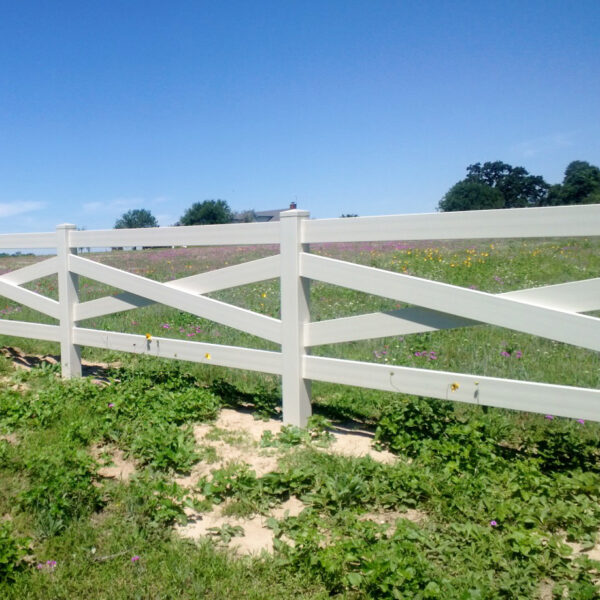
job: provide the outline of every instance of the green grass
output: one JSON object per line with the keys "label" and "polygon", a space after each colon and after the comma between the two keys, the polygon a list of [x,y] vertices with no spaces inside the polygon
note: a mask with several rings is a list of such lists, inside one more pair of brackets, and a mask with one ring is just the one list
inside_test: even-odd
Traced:
{"label": "green grass", "polygon": [[[552,585],[557,597],[596,598],[599,563],[573,555],[565,540],[594,545],[600,521],[600,428],[595,424],[474,407],[455,409],[454,404],[393,396],[381,412],[375,441],[399,455],[395,464],[380,464],[369,458],[348,458],[327,454],[327,420],[313,419],[313,434],[290,427],[277,436],[264,436],[264,446],[286,448],[277,470],[260,477],[241,463],[215,470],[192,491],[178,487],[173,478],[200,460],[211,464],[215,457],[189,446],[181,433],[190,424],[213,419],[219,406],[240,400],[252,404],[243,390],[235,398],[230,384],[212,386],[226,395],[219,397],[173,363],[144,362],[134,370],[121,369],[111,372],[115,382],[103,387],[84,381],[61,382],[51,370],[38,368],[26,374],[9,372],[1,390],[0,429],[16,436],[18,442],[0,441],[0,512],[5,518],[0,535],[0,593],[6,598],[155,598],[186,597],[231,598],[536,598],[541,585]],[[276,533],[275,554],[241,559],[206,541],[196,545],[182,540],[173,533],[172,524],[185,521],[184,507],[206,508],[227,501],[228,513],[240,516],[263,513],[293,495],[302,499],[308,507],[299,515],[269,522]],[[138,458],[139,471],[129,483],[101,479],[89,449],[107,442]],[[387,526],[364,518],[371,513],[393,515]],[[403,518],[407,508],[418,511],[423,517],[418,523]],[[27,385],[27,390],[14,395],[8,389],[16,382]],[[155,381],[151,392],[145,395],[150,380]],[[221,530],[221,538],[237,533]]]}
{"label": "green grass", "polygon": [[[420,399],[369,390],[315,383],[313,434],[292,428],[263,439],[263,446],[286,449],[276,471],[260,477],[242,464],[219,469],[192,491],[179,487],[174,479],[200,462],[211,464],[216,456],[193,442],[190,426],[213,420],[222,406],[248,406],[260,417],[276,414],[279,395],[277,378],[253,373],[132,356],[125,367],[109,371],[110,386],[95,385],[88,380],[60,382],[56,366],[16,372],[8,360],[0,358],[0,433],[12,437],[0,440],[0,597],[13,598],[435,598],[539,598],[543,587],[557,598],[597,599],[600,563],[573,554],[566,541],[594,546],[600,525],[600,427],[593,423]],[[582,240],[431,245],[358,244],[315,247],[317,253],[496,293],[509,290],[598,276],[600,269],[599,239]],[[335,345],[314,349],[317,354],[370,361],[599,388],[599,354],[499,328],[481,327]],[[300,497],[308,507],[298,516],[270,522],[276,534],[275,554],[240,559],[208,541],[196,545],[178,538],[172,525],[185,521],[185,506],[203,507],[226,502],[231,515],[264,513],[292,495]],[[156,305],[83,324],[101,329],[266,348],[276,347],[228,328]],[[271,248],[116,252],[92,257],[162,281],[272,253]],[[376,442],[399,456],[393,465],[327,454],[326,419],[353,419],[376,428]],[[317,283],[312,286],[312,315],[317,320],[399,307],[395,302]],[[213,294],[217,298],[278,317],[278,283],[271,281]],[[138,463],[138,474],[127,484],[101,478],[90,448],[107,444],[119,448]],[[57,352],[56,345],[2,337],[1,342],[38,354]],[[5,301],[3,318],[36,321],[38,314]],[[115,291],[83,278],[80,286],[83,301]],[[124,355],[86,348],[83,356],[97,361],[123,360]],[[55,277],[29,285],[47,295],[57,294]],[[369,514],[388,514],[387,525],[368,519]],[[408,508],[422,516],[417,522],[406,518]],[[0,269],[12,269],[12,259],[2,258]],[[221,538],[236,534],[222,530]]]}

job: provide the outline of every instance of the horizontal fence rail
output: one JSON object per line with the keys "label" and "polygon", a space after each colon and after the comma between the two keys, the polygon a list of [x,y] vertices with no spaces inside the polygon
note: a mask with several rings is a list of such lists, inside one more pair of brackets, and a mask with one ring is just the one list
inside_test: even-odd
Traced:
{"label": "horizontal fence rail", "polygon": [[539,208],[506,209],[428,214],[401,215],[332,219],[306,220],[303,224],[303,243],[349,242],[403,240],[411,241],[424,240],[448,240],[469,239],[597,236],[600,217],[600,205],[574,206]]}
{"label": "horizontal fence rail", "polygon": [[279,238],[278,223],[253,223],[176,227],[132,229],[121,229],[90,231],[73,231],[71,235],[71,243],[76,247],[92,247],[167,246],[175,245],[204,246],[244,245],[263,244],[279,244]]}
{"label": "horizontal fence rail", "polygon": [[[56,248],[56,256],[0,276],[0,295],[58,320],[56,325],[0,319],[0,334],[60,342],[63,377],[81,376],[80,348],[86,346],[263,372],[282,376],[283,421],[304,426],[310,414],[310,381],[315,380],[468,403],[600,421],[600,390],[314,356],[308,350],[320,345],[490,324],[600,352],[600,319],[582,313],[600,309],[600,278],[493,294],[311,254],[309,244],[322,243],[403,240],[439,240],[600,236],[600,205],[467,212],[310,220],[307,212],[298,210],[282,211],[280,222],[99,231],[77,231],[74,225],[59,225],[54,233],[0,234],[0,248]],[[162,283],[78,256],[77,247],[241,246],[258,244],[279,247],[279,254]],[[234,328],[280,345],[280,350],[272,351],[84,328],[78,322],[158,303]],[[395,300],[411,305],[400,309],[315,322],[310,319],[310,282],[315,280]],[[207,297],[208,293],[279,277],[281,290],[281,320]],[[79,303],[78,282],[80,275],[120,289],[122,293]],[[59,301],[22,287],[26,283],[57,273]]]}

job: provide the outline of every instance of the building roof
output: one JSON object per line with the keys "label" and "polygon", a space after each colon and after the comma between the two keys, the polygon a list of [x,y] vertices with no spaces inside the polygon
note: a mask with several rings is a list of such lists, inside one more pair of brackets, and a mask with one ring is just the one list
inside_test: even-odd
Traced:
{"label": "building roof", "polygon": [[279,213],[281,212],[289,210],[289,206],[285,208],[262,211],[256,211],[255,213],[257,222],[280,221]]}

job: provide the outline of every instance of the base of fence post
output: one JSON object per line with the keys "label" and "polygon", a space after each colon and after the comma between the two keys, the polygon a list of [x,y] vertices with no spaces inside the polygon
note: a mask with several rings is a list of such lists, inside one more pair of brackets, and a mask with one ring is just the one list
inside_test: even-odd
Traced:
{"label": "base of fence post", "polygon": [[311,414],[311,382],[303,377],[303,368],[304,356],[308,351],[304,344],[304,326],[310,319],[309,301],[310,297],[310,281],[300,276],[299,254],[303,251],[308,251],[308,246],[302,244],[302,221],[310,216],[307,211],[293,209],[280,213],[281,231],[280,251],[281,255],[281,310],[282,332],[282,379],[283,419],[284,423],[301,427],[305,427]]}
{"label": "base of fence post", "polygon": [[63,378],[81,377],[82,373],[81,356],[81,347],[73,344],[73,330],[76,324],[73,318],[75,305],[78,301],[78,275],[69,271],[69,254],[75,254],[76,250],[70,246],[70,232],[76,229],[76,225],[70,224],[57,225],[56,231],[57,239],[58,281],[59,303],[61,372]]}

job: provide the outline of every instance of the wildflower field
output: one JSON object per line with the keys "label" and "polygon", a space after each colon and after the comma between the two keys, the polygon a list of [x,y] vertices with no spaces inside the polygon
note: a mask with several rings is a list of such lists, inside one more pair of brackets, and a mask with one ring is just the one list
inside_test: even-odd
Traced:
{"label": "wildflower field", "polygon": [[[600,427],[596,423],[471,406],[321,383],[313,384],[314,415],[307,430],[276,426],[280,400],[278,379],[260,374],[83,348],[84,359],[96,365],[94,375],[77,381],[60,381],[54,360],[40,358],[30,370],[17,369],[9,357],[0,357],[0,598],[423,598],[464,599],[507,598],[600,598]],[[314,253],[495,293],[600,276],[600,239],[569,240],[335,244],[311,247]],[[312,351],[319,355],[594,388],[600,388],[599,353],[495,327],[483,326],[317,347]],[[90,254],[85,256],[162,282],[276,253],[276,247],[154,249]],[[165,306],[154,305],[81,323],[84,327],[276,350],[274,344]],[[310,290],[313,321],[402,307],[393,301],[315,282]],[[279,314],[278,282],[273,280],[214,293],[213,297],[278,318]],[[273,536],[269,553],[236,553],[235,542],[249,533],[241,524],[260,517]],[[233,409],[270,425],[255,440],[222,427],[222,415]],[[24,356],[57,355],[57,344],[0,336],[0,346],[19,348]],[[357,429],[374,449],[360,457],[335,451],[341,432]],[[182,535],[188,520],[200,521],[217,509],[231,520],[192,540]],[[1,318],[52,323],[52,319],[0,298]],[[119,292],[95,281],[80,279],[81,302]],[[37,261],[40,257],[0,257],[0,273]],[[28,284],[29,288],[56,298],[56,276]],[[119,460],[130,461],[128,477],[106,474]],[[230,461],[220,454],[225,447],[238,449]],[[276,511],[293,499],[299,510]]]}

